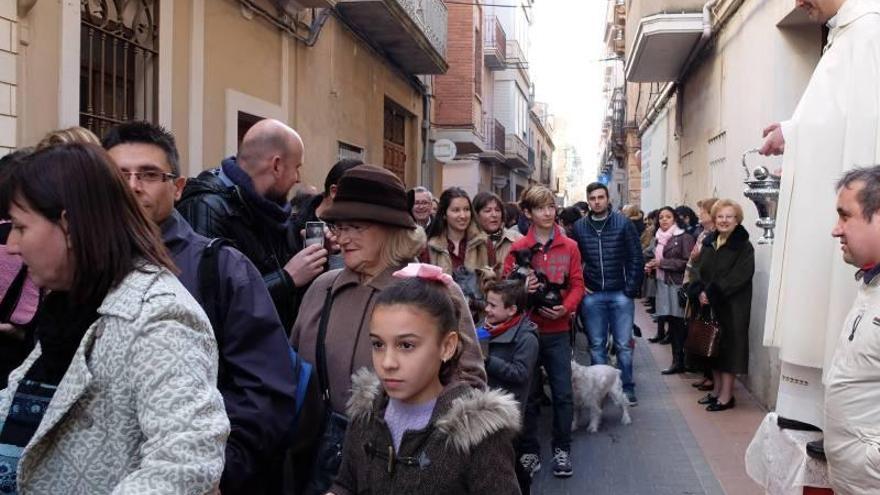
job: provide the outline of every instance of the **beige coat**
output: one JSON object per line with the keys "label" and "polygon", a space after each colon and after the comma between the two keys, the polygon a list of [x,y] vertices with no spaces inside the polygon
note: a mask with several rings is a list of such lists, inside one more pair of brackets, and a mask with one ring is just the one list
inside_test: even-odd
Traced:
{"label": "beige coat", "polygon": [[[394,267],[386,270],[365,285],[361,283],[358,274],[346,268],[325,273],[315,280],[305,295],[292,331],[290,342],[303,359],[317,366],[316,355],[317,337],[322,309],[329,290],[333,298],[332,307],[328,321],[325,345],[331,392],[331,402],[335,411],[344,411],[350,394],[352,374],[364,367],[372,369],[371,342],[369,336],[369,324],[376,297],[382,291],[394,283],[392,273],[403,267]],[[459,330],[463,338],[464,351],[460,361],[460,373],[464,380],[476,385],[484,386],[486,378],[482,355],[476,339],[474,324],[461,292],[456,286],[454,296],[462,311]]]}
{"label": "beige coat", "polygon": [[[472,223],[467,232],[467,242],[464,266],[471,270],[489,267],[489,260],[487,243],[489,237],[473,223]],[[452,259],[448,249],[448,240],[446,232],[440,235],[429,239],[427,245],[427,250],[429,257],[429,262],[442,268],[445,273],[452,274]],[[504,258],[495,258],[503,262]]]}
{"label": "beige coat", "polygon": [[880,277],[876,277],[870,284],[862,284],[844,325],[839,334],[835,353],[826,376],[824,445],[827,458],[831,483],[836,495],[855,495],[880,493]]}
{"label": "beige coat", "polygon": [[[523,237],[523,235],[514,227],[512,228],[504,229],[502,237],[495,247],[495,254],[496,264],[500,264],[503,268],[504,261],[509,253],[514,242]],[[498,270],[500,276],[501,269]]]}
{"label": "beige coat", "polygon": [[[216,387],[218,350],[208,319],[193,298],[170,272],[151,266],[142,271],[134,271],[106,296],[98,311],[99,319],[88,328],[31,441],[26,446],[17,466],[18,494],[199,494],[215,492],[223,470],[225,445],[230,428],[221,395]],[[0,426],[5,420],[19,383],[41,353],[39,345],[21,366],[10,374],[9,387],[0,392]]]}

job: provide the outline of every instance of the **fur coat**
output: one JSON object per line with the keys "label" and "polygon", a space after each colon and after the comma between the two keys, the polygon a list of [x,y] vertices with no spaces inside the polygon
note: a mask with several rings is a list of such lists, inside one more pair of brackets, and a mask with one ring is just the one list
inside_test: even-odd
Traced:
{"label": "fur coat", "polygon": [[[87,330],[31,441],[26,445],[17,467],[18,494],[209,494],[217,488],[224,465],[224,451],[230,428],[222,398],[216,387],[218,355],[216,342],[206,315],[179,281],[169,271],[150,265],[127,275],[106,297],[98,310],[99,317]],[[8,388],[0,392],[0,429],[5,421],[18,385],[41,353],[38,345],[22,366],[11,373]]]}
{"label": "fur coat", "polygon": [[[477,227],[475,222],[472,222],[467,231],[467,242],[464,260],[464,266],[472,271],[481,268],[489,268],[488,236]],[[453,270],[453,262],[448,247],[448,238],[445,231],[440,236],[429,238],[426,249],[427,261],[423,255],[422,260],[441,267],[445,273],[452,274]]]}
{"label": "fur coat", "polygon": [[337,495],[372,494],[417,494],[426,495],[475,494],[515,495],[520,493],[516,477],[513,441],[520,427],[519,406],[511,395],[498,391],[481,391],[460,383],[447,386],[438,398],[429,424],[425,429],[405,432],[398,451],[394,453],[391,434],[383,418],[388,400],[377,377],[363,368],[352,377],[353,391],[347,407],[351,421],[345,440],[342,465],[331,492]]}

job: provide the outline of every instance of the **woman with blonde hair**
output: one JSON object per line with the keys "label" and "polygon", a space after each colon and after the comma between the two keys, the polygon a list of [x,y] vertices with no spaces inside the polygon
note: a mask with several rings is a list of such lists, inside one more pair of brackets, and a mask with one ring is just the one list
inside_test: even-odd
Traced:
{"label": "woman with blonde hair", "polygon": [[709,411],[722,411],[734,407],[733,387],[736,374],[748,373],[749,341],[749,325],[751,312],[752,280],[754,273],[754,248],[750,241],[748,231],[742,226],[743,214],[741,206],[733,200],[725,199],[715,202],[711,211],[716,231],[704,238],[698,266],[687,292],[698,299],[701,309],[712,312],[721,329],[718,354],[709,361],[713,372],[714,389],[699,401]]}
{"label": "woman with blonde hair", "polygon": [[[697,214],[699,222],[695,232],[696,242],[689,258],[685,274],[685,287],[689,284],[698,265],[704,239],[714,231],[714,223],[711,213],[712,208],[718,200],[717,198],[707,198],[697,202],[698,209]],[[693,387],[701,391],[709,391],[714,389],[713,375],[706,359],[689,354],[686,357],[686,365],[689,370],[702,370],[704,375],[703,379],[693,383]],[[693,301],[689,306],[689,312],[694,313],[698,307],[697,301]],[[689,314],[686,318],[692,318],[694,314]]]}
{"label": "woman with blonde hair", "polygon": [[68,128],[55,130],[46,134],[35,147],[33,151],[38,151],[53,146],[61,144],[75,143],[92,144],[97,146],[101,146],[100,140],[91,130],[78,126],[74,126]]}
{"label": "woman with blonde hair", "polygon": [[[339,181],[334,203],[321,215],[337,238],[344,260],[345,268],[325,273],[316,279],[306,292],[289,341],[304,360],[315,364],[317,379],[322,398],[312,398],[306,405],[307,410],[313,410],[323,402],[325,411],[323,418],[301,417],[300,432],[325,432],[312,448],[304,449],[303,464],[314,464],[310,473],[299,473],[299,479],[309,479],[304,493],[324,494],[339,467],[341,436],[333,437],[347,427],[346,404],[351,395],[352,374],[365,367],[372,369],[372,354],[369,324],[377,298],[394,283],[393,273],[407,266],[424,248],[425,236],[411,215],[404,186],[395,175],[383,168],[367,165],[360,165],[348,171]],[[462,337],[462,357],[450,375],[452,381],[462,381],[481,388],[485,386],[486,376],[473,322],[460,288],[453,284],[450,294],[462,310],[458,329]]]}

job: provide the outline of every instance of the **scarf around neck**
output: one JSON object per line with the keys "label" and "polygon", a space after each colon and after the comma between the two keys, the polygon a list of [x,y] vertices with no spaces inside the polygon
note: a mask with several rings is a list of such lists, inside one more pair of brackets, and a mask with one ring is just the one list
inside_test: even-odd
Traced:
{"label": "scarf around neck", "polygon": [[485,322],[484,327],[489,333],[491,338],[496,337],[517,326],[523,318],[522,314],[511,318],[505,322],[495,325]]}
{"label": "scarf around neck", "polygon": [[291,207],[289,203],[281,204],[277,203],[266,198],[256,192],[252,179],[237,163],[235,157],[225,158],[221,163],[221,168],[223,173],[238,187],[247,203],[253,207],[259,214],[267,219],[278,229],[286,229],[289,223],[291,215]]}
{"label": "scarf around neck", "polygon": [[[676,236],[684,233],[683,229],[676,225],[664,231],[662,229],[658,229],[655,235],[656,241],[655,257],[658,262],[662,261],[664,258],[664,249],[669,240]],[[656,270],[658,280],[663,280],[665,277],[665,273],[659,266]]]}

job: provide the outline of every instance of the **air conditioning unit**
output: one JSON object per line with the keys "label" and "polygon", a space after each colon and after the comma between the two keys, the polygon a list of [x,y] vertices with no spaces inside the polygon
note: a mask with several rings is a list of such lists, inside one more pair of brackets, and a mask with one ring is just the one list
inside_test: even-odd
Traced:
{"label": "air conditioning unit", "polygon": [[502,176],[493,176],[492,180],[493,186],[497,189],[502,189],[507,186],[509,181],[508,177]]}

